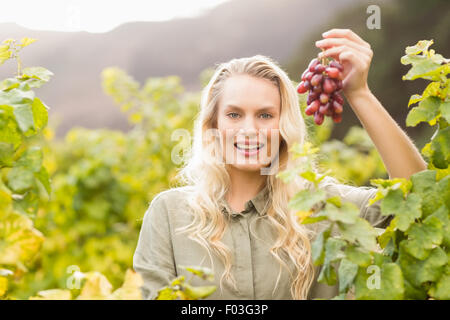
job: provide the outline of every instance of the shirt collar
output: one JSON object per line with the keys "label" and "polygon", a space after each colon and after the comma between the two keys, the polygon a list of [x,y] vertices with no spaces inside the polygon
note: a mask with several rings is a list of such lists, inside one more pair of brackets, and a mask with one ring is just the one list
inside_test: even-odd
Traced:
{"label": "shirt collar", "polygon": [[231,216],[235,216],[244,214],[251,211],[252,208],[254,207],[257,213],[261,216],[265,215],[267,213],[269,196],[269,190],[266,184],[263,189],[258,192],[254,197],[246,202],[244,211],[240,212],[236,212],[232,210],[228,203],[225,199],[222,199],[222,211],[225,213],[231,213]]}

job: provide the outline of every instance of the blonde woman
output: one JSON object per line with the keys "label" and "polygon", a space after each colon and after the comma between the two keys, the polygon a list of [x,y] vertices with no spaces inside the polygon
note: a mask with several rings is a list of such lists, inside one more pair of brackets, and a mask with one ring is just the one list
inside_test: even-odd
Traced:
{"label": "blonde woman", "polygon": [[[310,187],[306,180],[298,179],[287,185],[274,176],[278,172],[297,165],[287,151],[292,144],[307,142],[305,124],[300,111],[296,89],[286,73],[269,57],[258,55],[252,57],[236,59],[220,64],[202,94],[200,114],[196,120],[192,153],[179,174],[184,185],[161,192],[154,198],[145,214],[133,263],[134,269],[143,277],[144,283],[141,288],[144,299],[154,299],[159,289],[169,284],[172,279],[183,274],[190,276],[179,266],[205,266],[214,271],[217,290],[207,299],[297,299],[330,298],[338,294],[337,288],[319,284],[315,280],[318,274],[311,260],[311,243],[316,235],[315,231],[297,223],[294,214],[287,206],[290,198],[298,191]],[[343,93],[379,151],[390,177],[407,177],[426,168],[426,164],[413,144],[370,91],[367,84],[367,76],[372,56],[370,45],[350,30],[331,29],[315,45],[324,49],[320,56],[333,57],[344,65]],[[361,209],[361,215],[376,227],[385,227],[390,219],[380,214],[379,205],[365,206],[376,190],[368,187],[355,187],[337,183],[335,179],[327,179],[320,185],[330,196],[339,195],[345,200],[355,203]],[[194,277],[193,285],[211,284]]]}

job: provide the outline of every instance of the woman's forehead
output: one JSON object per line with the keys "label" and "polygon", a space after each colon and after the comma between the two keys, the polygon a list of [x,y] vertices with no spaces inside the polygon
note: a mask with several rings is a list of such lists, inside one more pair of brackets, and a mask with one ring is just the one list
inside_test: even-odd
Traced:
{"label": "woman's forehead", "polygon": [[240,75],[238,76],[233,76],[226,80],[223,90],[221,100],[223,107],[248,108],[268,108],[273,107],[278,109],[280,104],[279,91],[277,87],[272,83],[269,80],[256,78],[246,75]]}

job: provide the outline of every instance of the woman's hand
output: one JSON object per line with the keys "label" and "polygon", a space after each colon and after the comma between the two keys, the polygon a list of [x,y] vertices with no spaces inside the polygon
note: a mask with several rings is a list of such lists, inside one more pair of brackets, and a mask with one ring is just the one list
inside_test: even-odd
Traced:
{"label": "woman's hand", "polygon": [[344,67],[343,74],[343,91],[348,100],[352,97],[369,90],[367,83],[367,78],[373,53],[370,44],[361,39],[359,36],[349,29],[331,29],[321,35],[325,38],[316,42],[317,47],[326,50],[318,54],[318,58],[331,57],[341,63]]}

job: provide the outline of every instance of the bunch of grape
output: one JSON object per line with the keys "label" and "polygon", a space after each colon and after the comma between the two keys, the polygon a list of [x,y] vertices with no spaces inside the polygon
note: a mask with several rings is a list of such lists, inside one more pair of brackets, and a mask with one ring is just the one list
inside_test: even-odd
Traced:
{"label": "bunch of grape", "polygon": [[342,72],[343,68],[341,64],[336,61],[332,61],[327,65],[322,64],[318,59],[313,59],[302,75],[301,80],[297,88],[297,92],[302,94],[309,90],[307,101],[307,107],[304,112],[308,115],[314,115],[314,120],[317,125],[322,125],[325,116],[330,116],[336,124],[342,121],[342,116],[344,99],[340,93],[342,88]]}

